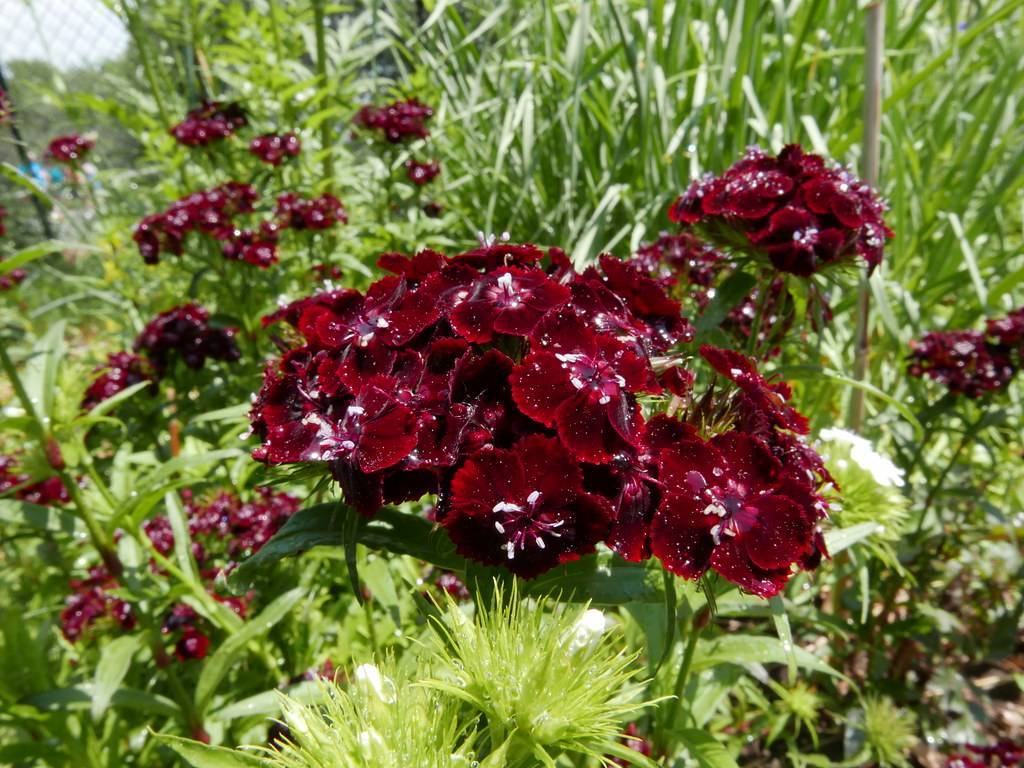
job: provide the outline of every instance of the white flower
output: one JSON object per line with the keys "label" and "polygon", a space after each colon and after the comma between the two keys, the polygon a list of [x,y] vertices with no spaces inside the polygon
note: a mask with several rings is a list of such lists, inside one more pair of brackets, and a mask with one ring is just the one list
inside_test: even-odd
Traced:
{"label": "white flower", "polygon": [[387,704],[395,703],[395,686],[391,680],[383,676],[376,665],[367,663],[361,665],[356,668],[353,675],[355,682],[365,689],[371,692],[381,701]]}
{"label": "white flower", "polygon": [[850,447],[850,458],[866,471],[870,473],[878,485],[900,487],[904,486],[903,471],[899,468],[887,457],[877,452],[868,440],[852,432],[837,428],[828,428],[821,431],[819,436],[821,440],[844,444]]}
{"label": "white flower", "polygon": [[571,654],[581,650],[592,648],[599,640],[610,624],[602,611],[595,609],[587,609],[577,621],[572,630],[572,634],[569,645]]}

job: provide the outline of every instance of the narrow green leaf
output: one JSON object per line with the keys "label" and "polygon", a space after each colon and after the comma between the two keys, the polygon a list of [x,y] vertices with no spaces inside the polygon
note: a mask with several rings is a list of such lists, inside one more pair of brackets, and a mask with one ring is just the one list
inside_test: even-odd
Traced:
{"label": "narrow green leaf", "polygon": [[203,743],[172,735],[153,732],[154,738],[169,747],[194,768],[239,768],[266,767],[272,765],[269,761],[254,755],[219,747],[211,746]]}
{"label": "narrow green leaf", "polygon": [[787,652],[788,660],[788,671],[790,681],[795,680],[797,671],[797,664],[791,628],[782,595],[777,595],[770,598],[769,603],[771,613],[783,650]]}
{"label": "narrow green leaf", "polygon": [[676,732],[683,744],[701,768],[738,768],[738,765],[723,745],[707,732],[697,729],[681,729]]}
{"label": "narrow green leaf", "polygon": [[212,656],[204,662],[196,687],[194,699],[198,712],[204,712],[217,687],[244,651],[249,642],[263,636],[275,625],[289,613],[304,593],[304,588],[297,587],[279,596],[257,615],[248,621],[236,632],[228,637]]}
{"label": "narrow green leaf", "polygon": [[132,658],[140,644],[140,637],[136,635],[124,635],[108,643],[103,647],[94,677],[93,694],[91,713],[93,720],[99,720],[107,709],[115,693],[130,668]]}
{"label": "narrow green leaf", "polygon": [[730,275],[717,289],[714,297],[694,323],[694,327],[697,334],[704,334],[718,327],[725,319],[729,312],[743,300],[758,283],[755,277],[743,271],[737,271]]}

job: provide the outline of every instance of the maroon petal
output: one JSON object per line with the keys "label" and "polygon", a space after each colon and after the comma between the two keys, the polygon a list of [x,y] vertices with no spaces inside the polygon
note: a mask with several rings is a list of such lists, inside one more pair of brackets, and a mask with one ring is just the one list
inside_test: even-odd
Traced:
{"label": "maroon petal", "polygon": [[708,569],[714,547],[714,541],[710,532],[713,516],[704,515],[696,502],[688,497],[670,494],[663,499],[652,520],[650,532],[651,551],[654,556],[658,557],[669,571],[686,578],[697,579]]}
{"label": "maroon petal", "polygon": [[524,437],[515,446],[521,460],[525,485],[533,491],[539,492],[549,506],[561,506],[571,504],[582,491],[583,474],[579,465],[556,439],[539,435]]}
{"label": "maroon petal", "polygon": [[554,426],[557,411],[560,405],[575,394],[563,364],[551,353],[543,351],[532,353],[510,375],[512,396],[516,404],[525,415],[547,426]]}
{"label": "maroon petal", "polygon": [[455,474],[451,483],[451,514],[474,516],[489,516],[495,505],[516,497],[524,485],[523,468],[518,456],[510,450],[496,449],[484,449],[473,455]]}
{"label": "maroon petal", "polygon": [[581,390],[562,403],[556,414],[556,424],[560,438],[567,448],[582,460],[594,463],[607,463],[617,453],[629,447],[636,439],[641,421],[638,406],[624,395],[607,404],[602,404],[589,391]]}
{"label": "maroon petal", "polygon": [[802,507],[784,496],[771,495],[760,497],[749,504],[757,510],[756,523],[750,530],[741,535],[739,543],[753,563],[762,570],[787,569],[812,549],[814,526]]}
{"label": "maroon petal", "polygon": [[789,570],[775,570],[767,571],[757,568],[740,549],[740,545],[733,540],[724,542],[715,549],[711,559],[711,564],[717,572],[733,583],[762,598],[770,598],[779,593],[789,578],[790,574]]}

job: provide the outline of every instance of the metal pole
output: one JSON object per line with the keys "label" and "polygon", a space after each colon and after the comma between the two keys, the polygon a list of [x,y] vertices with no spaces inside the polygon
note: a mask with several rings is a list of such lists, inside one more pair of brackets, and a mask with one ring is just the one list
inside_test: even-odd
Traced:
{"label": "metal pole", "polygon": [[[10,113],[7,121],[14,140],[15,147],[22,164],[26,169],[30,167],[30,160],[25,143],[17,126],[16,113],[4,73],[2,64],[0,64],[0,88],[6,95],[8,102],[11,106]],[[47,238],[51,240],[55,239],[55,235],[45,207],[35,194],[30,195],[43,231]]]}
{"label": "metal pole", "polygon": [[[865,84],[863,142],[861,172],[863,180],[872,187],[878,188],[879,176],[882,102],[881,98],[884,51],[884,2],[874,2],[865,9]],[[853,378],[862,382],[868,374],[870,295],[870,286],[866,274],[861,279],[858,292],[854,369]],[[863,425],[865,396],[864,390],[857,388],[852,393],[850,405],[849,424],[853,431],[859,432]]]}

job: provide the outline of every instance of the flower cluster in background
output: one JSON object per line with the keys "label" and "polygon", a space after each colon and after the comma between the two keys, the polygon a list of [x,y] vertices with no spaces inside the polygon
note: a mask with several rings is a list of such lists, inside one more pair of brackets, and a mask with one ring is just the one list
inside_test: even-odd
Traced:
{"label": "flower cluster in background", "polygon": [[297,157],[301,150],[301,143],[297,135],[291,131],[282,135],[274,134],[265,134],[251,140],[249,148],[250,152],[262,162],[274,166],[279,166],[285,159]]}
{"label": "flower cluster in background", "polygon": [[[242,501],[236,494],[221,492],[203,500],[194,500],[187,491],[185,509],[194,557],[207,590],[213,599],[227,606],[239,616],[246,617],[253,595],[236,597],[220,595],[214,587],[217,577],[260,549],[299,508],[299,499],[288,494],[274,492],[268,488],[257,488],[249,501]],[[115,625],[125,632],[135,629],[136,621],[131,605],[117,596],[119,584],[102,565],[90,569],[87,578],[70,580],[71,591],[61,616],[62,632],[71,643],[86,639],[87,633],[100,633],[107,627]],[[211,628],[207,620],[189,605],[178,603],[169,608],[161,625],[161,633],[170,645],[175,658],[181,661],[204,658],[210,645]],[[166,516],[158,516],[143,522],[143,530],[156,552],[165,557],[172,556],[175,541],[170,522]],[[168,664],[170,656],[158,658],[158,664]],[[160,564],[153,559],[149,567],[159,570]]]}
{"label": "flower cluster in background", "polygon": [[[340,484],[348,502],[368,516],[383,505],[438,494],[436,516],[463,555],[529,577],[593,551],[601,540],[625,558],[638,561],[655,553],[672,571],[694,579],[712,568],[758,594],[774,594],[787,581],[794,563],[813,568],[824,549],[817,525],[825,510],[817,489],[827,480],[820,459],[802,439],[807,421],[786,404],[789,388],[760,376],[751,360],[724,350],[702,348],[702,356],[733,385],[719,385],[713,401],[696,399],[681,421],[662,412],[671,399],[688,403],[693,376],[670,351],[693,337],[691,328],[661,283],[627,263],[606,255],[595,268],[577,274],[561,250],[486,240],[476,249],[450,257],[428,250],[411,257],[385,253],[378,264],[392,273],[366,291],[333,290],[294,302],[266,320],[286,320],[298,330],[305,343],[290,350],[268,374],[252,409],[253,429],[263,442],[253,455],[271,464],[321,462]],[[645,418],[640,399],[654,403]]]}
{"label": "flower cluster in background", "polygon": [[775,269],[803,276],[810,275],[859,254],[872,270],[881,263],[885,240],[893,235],[883,221],[885,207],[873,190],[843,167],[829,167],[821,156],[805,153],[798,145],[787,145],[776,158],[755,147],[721,176],[709,175],[695,182],[671,205],[670,220],[696,228],[710,241],[765,255]]}
{"label": "flower cluster in background", "polygon": [[48,156],[58,162],[68,164],[79,164],[94,146],[94,140],[75,134],[55,138],[48,144]]}
{"label": "flower cluster in background", "polygon": [[173,358],[180,358],[185,365],[194,370],[201,369],[207,359],[232,362],[240,358],[240,353],[235,341],[236,329],[212,327],[209,323],[209,311],[196,304],[186,304],[161,313],[148,323],[137,338],[134,347],[136,352],[144,353],[158,375],[163,375],[167,370]]}
{"label": "flower cluster in background", "polygon": [[396,144],[416,139],[428,138],[429,132],[425,124],[434,114],[433,109],[423,104],[415,98],[402,101],[397,101],[381,107],[366,105],[361,108],[354,118],[354,124],[371,132],[379,132],[388,143]]}
{"label": "flower cluster in background", "polygon": [[973,330],[933,331],[912,343],[907,372],[913,376],[930,378],[945,386],[951,393],[974,398],[1005,389],[1024,363],[1024,306],[1003,317],[987,321],[985,332]]}
{"label": "flower cluster in background", "polygon": [[10,494],[21,500],[45,506],[65,504],[69,501],[68,491],[58,477],[50,477],[40,481],[33,482],[31,476],[19,470],[18,463],[14,456],[0,455],[0,497]]}
{"label": "flower cluster in background", "polygon": [[208,101],[189,111],[184,120],[171,128],[170,133],[180,144],[190,147],[205,146],[231,137],[238,129],[248,125],[248,118],[245,111],[239,104],[232,102]]}

